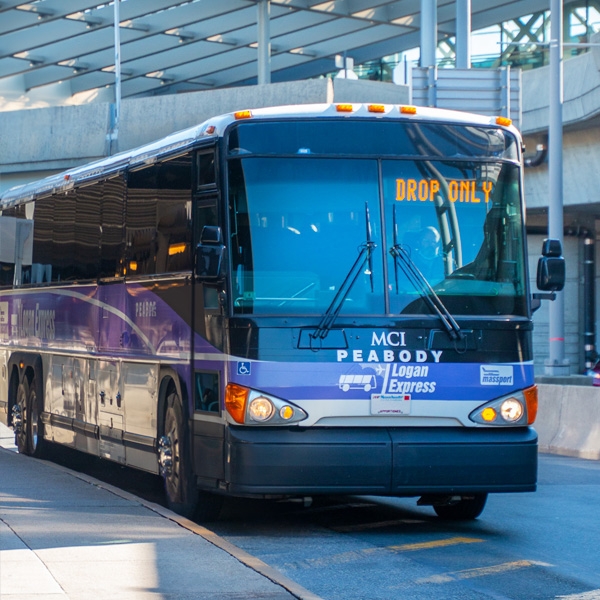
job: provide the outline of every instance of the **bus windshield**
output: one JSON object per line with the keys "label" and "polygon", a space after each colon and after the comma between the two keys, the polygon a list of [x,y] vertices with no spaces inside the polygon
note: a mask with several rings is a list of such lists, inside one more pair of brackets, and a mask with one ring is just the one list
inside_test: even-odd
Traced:
{"label": "bus windshield", "polygon": [[[518,166],[511,157],[462,152],[457,156],[417,156],[414,145],[410,157],[342,156],[324,151],[316,155],[307,144],[299,147],[295,155],[276,156],[259,147],[257,154],[230,150],[228,176],[231,232],[232,288],[234,311],[239,314],[322,315],[345,285],[340,315],[432,314],[431,296],[442,302],[444,311],[460,315],[525,315],[527,310],[524,264],[524,231]],[[349,286],[347,279],[360,256],[360,272]]]}

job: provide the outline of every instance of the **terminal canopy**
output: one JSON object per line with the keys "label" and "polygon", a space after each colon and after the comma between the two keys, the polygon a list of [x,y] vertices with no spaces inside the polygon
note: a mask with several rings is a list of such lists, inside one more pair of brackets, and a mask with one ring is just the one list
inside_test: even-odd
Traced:
{"label": "terminal canopy", "polygon": [[[271,81],[297,80],[336,72],[335,56],[345,54],[358,64],[420,46],[421,9],[424,2],[437,7],[437,36],[443,37],[455,35],[457,0],[287,0],[121,0],[119,7],[119,30],[122,98],[256,83],[260,39],[270,44],[270,65]],[[94,0],[0,0],[0,100],[39,90],[46,95],[59,94],[64,96],[111,94],[115,81],[115,35],[113,2]],[[503,3],[496,0],[475,0],[472,4],[472,29],[478,29],[520,16],[548,9],[549,0],[515,0]],[[268,17],[266,29],[258,26],[260,7]]]}

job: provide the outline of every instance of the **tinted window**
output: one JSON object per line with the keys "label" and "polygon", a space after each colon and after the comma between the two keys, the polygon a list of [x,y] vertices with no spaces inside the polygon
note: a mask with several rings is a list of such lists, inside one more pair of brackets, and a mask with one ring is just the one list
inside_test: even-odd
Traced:
{"label": "tinted window", "polygon": [[53,234],[55,197],[47,197],[35,201],[34,226],[33,259],[31,284],[47,283],[51,281],[56,281],[57,275],[53,272],[56,262],[56,253],[54,249],[54,241]]}
{"label": "tinted window", "polygon": [[229,155],[257,154],[281,154],[304,155],[316,154],[339,155],[410,156],[426,156],[499,158],[518,160],[517,140],[509,133],[499,128],[489,127],[416,122],[350,120],[336,121],[324,120],[241,123],[229,133],[228,149]]}
{"label": "tinted window", "polygon": [[102,185],[103,195],[101,218],[101,252],[100,277],[107,278],[123,275],[124,233],[124,214],[125,180],[123,175],[104,181]]}
{"label": "tinted window", "polygon": [[182,271],[191,269],[191,198],[191,157],[187,155],[167,162],[129,173],[127,183],[126,224],[127,262],[126,269],[129,276]]}
{"label": "tinted window", "polygon": [[[124,176],[120,175],[108,181],[97,181],[87,186],[71,190],[67,193],[39,199],[27,205],[3,211],[7,222],[10,215],[19,215],[33,232],[29,240],[23,238],[26,230],[14,231],[12,237],[16,234],[26,242],[21,279],[15,279],[18,285],[56,283],[94,280],[100,277],[114,277],[122,273],[123,251]],[[7,283],[13,279],[14,266],[0,264],[0,283]]]}
{"label": "tinted window", "polygon": [[369,235],[377,245],[370,264],[365,263],[343,302],[342,314],[371,314],[384,312],[382,253],[377,161],[370,160],[252,158],[230,161],[230,207],[232,211],[232,246],[234,311],[241,312],[288,314],[322,314],[339,294],[358,260],[366,258],[363,250]]}
{"label": "tinted window", "polygon": [[216,178],[215,155],[214,151],[198,153],[197,158],[197,186],[200,190],[216,186]]}
{"label": "tinted window", "polygon": [[[526,314],[526,274],[524,268],[524,229],[518,167],[510,163],[469,161],[341,159],[314,157],[252,157],[229,160],[229,197],[231,232],[232,289],[234,313],[321,315],[338,302],[342,314],[430,314],[434,309],[427,298],[439,296],[452,313],[464,315]],[[376,245],[369,260],[359,264],[368,238]]]}
{"label": "tinted window", "polygon": [[97,182],[86,187],[77,189],[75,193],[76,205],[74,235],[74,245],[72,259],[74,267],[74,278],[80,280],[97,279],[99,272],[101,240],[101,227],[103,182]]}
{"label": "tinted window", "polygon": [[29,282],[31,276],[32,244],[33,237],[32,233],[33,225],[32,221],[26,217],[28,211],[33,214],[33,203],[29,203],[27,211],[25,205],[6,209],[0,213],[0,286],[18,286]]}
{"label": "tinted window", "polygon": [[75,228],[76,206],[76,195],[74,189],[67,194],[60,196],[56,196],[54,200],[52,241],[53,245],[52,265],[53,265],[52,281],[75,280],[74,258],[75,254]]}

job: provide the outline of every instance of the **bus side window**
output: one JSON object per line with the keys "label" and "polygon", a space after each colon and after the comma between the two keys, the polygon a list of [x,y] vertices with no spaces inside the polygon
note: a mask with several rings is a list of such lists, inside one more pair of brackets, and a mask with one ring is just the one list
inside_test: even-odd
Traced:
{"label": "bus side window", "polygon": [[30,283],[31,275],[33,228],[33,222],[30,218],[33,214],[33,203],[29,203],[27,211],[25,204],[0,211],[0,286],[13,286],[17,287]]}
{"label": "bus side window", "polygon": [[128,174],[126,210],[127,274],[131,276],[191,270],[191,155],[185,155]]}
{"label": "bus side window", "polygon": [[35,215],[34,226],[32,283],[38,284],[47,283],[57,280],[58,275],[55,274],[55,255],[52,232],[53,228],[55,196],[35,200]]}
{"label": "bus side window", "polygon": [[215,197],[200,198],[195,201],[195,221],[194,225],[195,237],[195,246],[199,243],[203,228],[206,226],[218,226],[217,201]]}
{"label": "bus side window", "polygon": [[152,274],[156,272],[155,264],[156,250],[157,175],[158,167],[154,165],[140,170],[129,172],[127,177],[126,216],[126,234],[127,256],[126,275],[132,276]]}
{"label": "bus side window", "polygon": [[196,170],[197,175],[196,180],[196,187],[198,191],[205,191],[216,188],[216,168],[215,153],[213,149],[207,152],[201,152],[197,153]]}
{"label": "bus side window", "polygon": [[218,200],[217,193],[216,162],[216,154],[214,149],[199,151],[196,155],[196,172],[195,176],[196,186],[196,192],[194,210],[194,248],[200,243],[200,237],[204,226],[216,226],[220,225],[218,218],[217,205]]}
{"label": "bus side window", "polygon": [[53,266],[52,281],[60,282],[69,281],[74,281],[76,277],[73,258],[75,254],[75,228],[76,206],[76,193],[74,189],[64,194],[55,196],[54,202],[52,238],[53,252]]}
{"label": "bus side window", "polygon": [[90,280],[95,279],[99,276],[100,261],[102,205],[104,181],[97,181],[92,184],[76,190],[76,202],[74,236],[74,251],[72,257],[74,265],[74,275],[77,280]]}
{"label": "bus side window", "polygon": [[218,413],[220,411],[219,400],[219,377],[218,373],[212,372],[195,372],[195,411],[214,412]]}
{"label": "bus side window", "polygon": [[158,222],[157,226],[158,240],[157,272],[178,272],[191,270],[193,253],[192,248],[192,162],[191,155],[187,154],[168,161],[160,165],[158,177]]}
{"label": "bus side window", "polygon": [[126,188],[125,176],[121,174],[103,182],[103,196],[101,220],[101,257],[99,274],[101,278],[112,278],[124,275],[124,233],[123,216]]}

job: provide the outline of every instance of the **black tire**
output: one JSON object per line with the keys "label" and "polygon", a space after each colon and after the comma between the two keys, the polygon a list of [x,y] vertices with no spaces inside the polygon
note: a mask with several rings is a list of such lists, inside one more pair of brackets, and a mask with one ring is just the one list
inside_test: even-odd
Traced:
{"label": "black tire", "polygon": [[20,454],[30,454],[30,448],[28,430],[29,432],[29,411],[28,407],[29,391],[29,383],[26,377],[18,386],[16,394],[16,405],[20,408],[21,424],[19,428],[15,433],[15,444]]}
{"label": "black tire", "polygon": [[177,391],[172,391],[167,397],[164,426],[164,435],[168,440],[172,456],[172,469],[163,476],[165,492],[168,507],[182,516],[200,521],[212,521],[217,519],[223,506],[223,497],[218,495],[199,491],[196,485],[192,465],[192,459],[189,436],[186,432],[183,407]]}
{"label": "black tire", "polygon": [[194,520],[200,523],[214,521],[218,520],[224,505],[224,496],[207,492],[200,491],[199,493],[195,511],[193,516]]}
{"label": "black tire", "polygon": [[192,468],[190,446],[184,420],[182,403],[177,392],[173,390],[167,398],[164,426],[164,435],[168,440],[172,454],[172,468],[164,476],[164,484],[167,503],[170,509],[186,517],[192,517],[196,509],[198,497],[198,491],[195,484]]}
{"label": "black tire", "polygon": [[432,506],[439,517],[445,520],[458,521],[464,521],[473,520],[479,517],[483,511],[487,500],[487,494],[474,494],[476,495],[461,498],[461,500],[452,504]]}
{"label": "black tire", "polygon": [[38,458],[44,457],[47,449],[47,443],[44,439],[44,425],[41,419],[41,415],[43,410],[43,393],[41,385],[39,385],[37,377],[34,377],[29,387],[28,407],[29,411],[29,415],[27,431],[29,450],[29,454]]}

